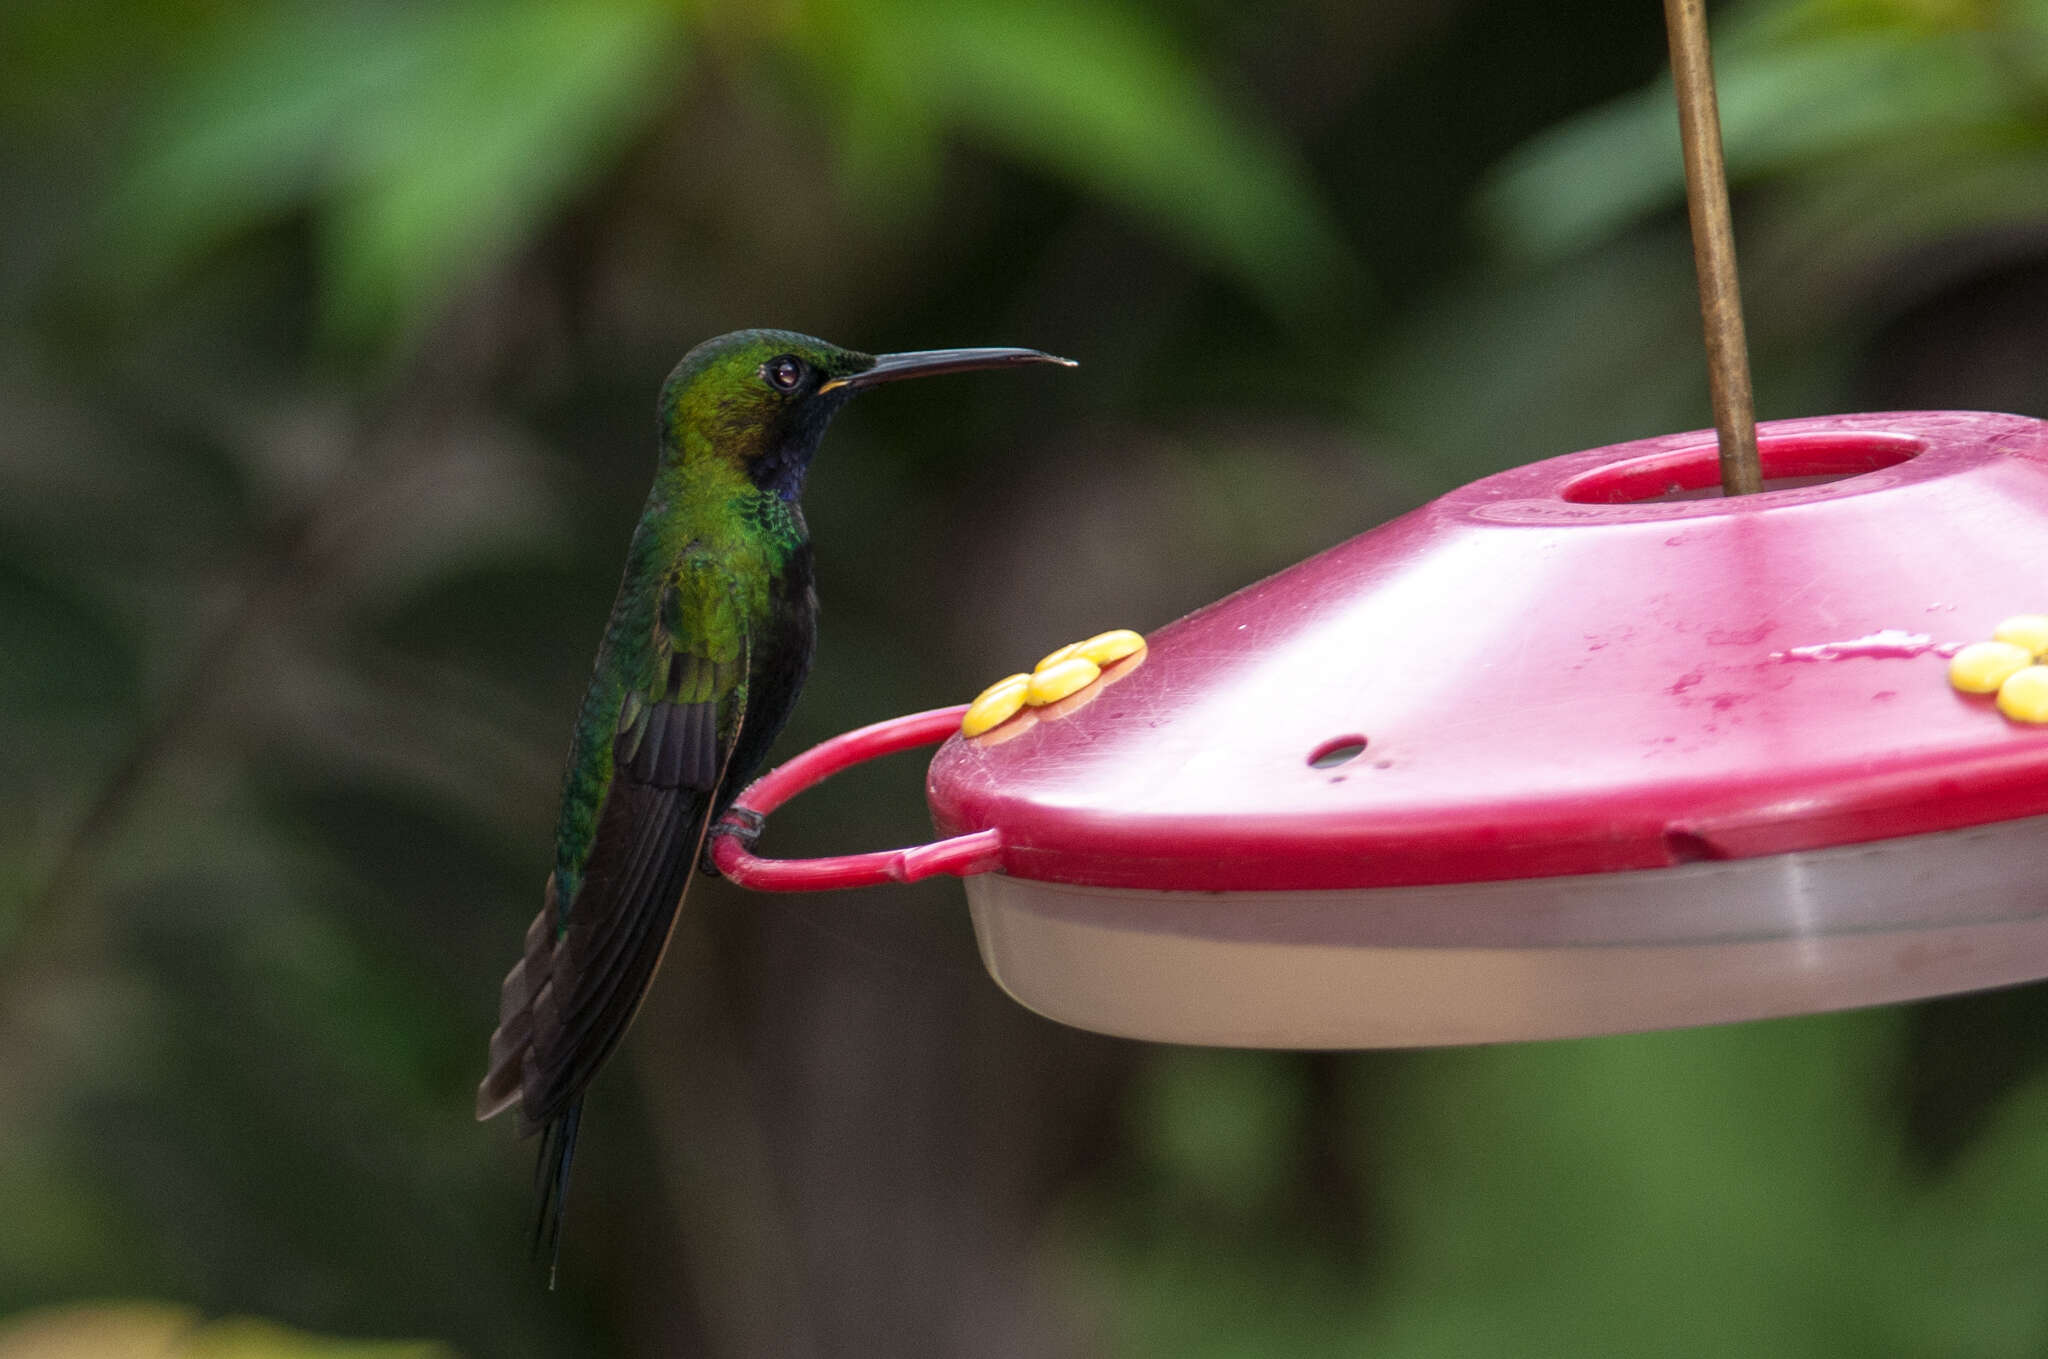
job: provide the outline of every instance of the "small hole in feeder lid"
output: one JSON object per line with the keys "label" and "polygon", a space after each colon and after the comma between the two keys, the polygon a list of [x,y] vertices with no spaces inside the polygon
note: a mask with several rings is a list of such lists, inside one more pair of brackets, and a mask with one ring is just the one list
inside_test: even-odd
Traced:
{"label": "small hole in feeder lid", "polygon": [[[1758,449],[1766,493],[1842,480],[1904,463],[1922,450],[1924,442],[1909,435],[1858,431],[1759,438]],[[1633,458],[1580,474],[1560,488],[1562,499],[1579,504],[1655,503],[1720,497],[1722,493],[1716,445],[1706,444]]]}
{"label": "small hole in feeder lid", "polygon": [[1314,750],[1309,757],[1308,764],[1315,769],[1328,769],[1350,762],[1362,754],[1368,743],[1363,735],[1352,734],[1335,738],[1325,742]]}

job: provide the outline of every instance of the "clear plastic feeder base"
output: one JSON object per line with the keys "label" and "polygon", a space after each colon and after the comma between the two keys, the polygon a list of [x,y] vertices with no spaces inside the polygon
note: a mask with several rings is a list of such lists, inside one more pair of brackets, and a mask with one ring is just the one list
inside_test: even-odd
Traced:
{"label": "clear plastic feeder base", "polygon": [[1191,1044],[1312,1049],[1417,1046],[1557,1038],[1725,1022],[1879,1004],[2019,983],[2048,975],[2048,873],[2016,892],[2014,864],[2048,864],[2048,817],[1769,857],[1630,872],[1424,887],[1261,893],[1114,890],[984,874],[965,881],[982,958],[993,977],[1020,1003],[1061,1023],[1131,1038]]}

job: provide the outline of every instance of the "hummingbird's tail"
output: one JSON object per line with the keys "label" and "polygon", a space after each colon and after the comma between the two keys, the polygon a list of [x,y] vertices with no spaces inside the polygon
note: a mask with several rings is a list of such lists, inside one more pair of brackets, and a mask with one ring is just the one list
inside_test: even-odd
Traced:
{"label": "hummingbird's tail", "polygon": [[566,1197],[582,1108],[582,1098],[572,1100],[562,1115],[547,1124],[541,1140],[535,1172],[536,1189],[540,1196],[532,1242],[532,1251],[537,1259],[545,1251],[548,1261],[548,1288],[556,1287],[561,1231],[566,1208]]}

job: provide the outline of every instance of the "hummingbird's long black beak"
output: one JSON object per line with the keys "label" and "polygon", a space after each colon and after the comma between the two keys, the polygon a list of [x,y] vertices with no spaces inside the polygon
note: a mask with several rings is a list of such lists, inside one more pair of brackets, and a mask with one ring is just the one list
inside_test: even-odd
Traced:
{"label": "hummingbird's long black beak", "polygon": [[856,389],[901,379],[975,370],[1043,363],[1069,367],[1077,366],[1076,361],[1025,348],[962,348],[899,353],[880,355],[872,366],[856,374],[829,380],[818,389],[821,394],[844,389]]}

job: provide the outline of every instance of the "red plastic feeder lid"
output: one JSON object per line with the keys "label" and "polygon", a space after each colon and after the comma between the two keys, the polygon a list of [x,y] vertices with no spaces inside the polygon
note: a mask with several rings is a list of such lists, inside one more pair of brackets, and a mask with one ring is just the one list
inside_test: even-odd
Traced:
{"label": "red plastic feeder lid", "polygon": [[1759,428],[1766,493],[1721,499],[1712,431],[1649,439],[1550,459],[1481,480],[1157,631],[1141,664],[1064,717],[948,743],[933,761],[927,788],[936,823],[950,834],[996,827],[1004,875],[1113,888],[1224,891],[1395,887],[1617,872],[1816,849],[2048,814],[2048,727],[2023,727],[1946,683],[1944,655],[2015,613],[2048,611],[2048,424],[2014,415],[1919,411],[1779,421]]}

